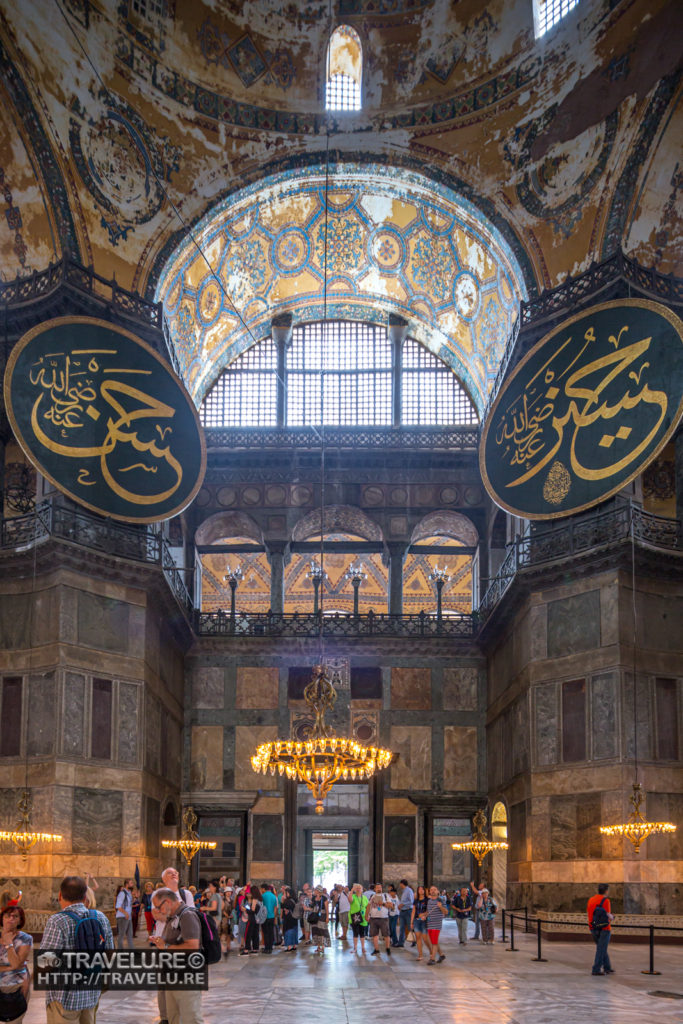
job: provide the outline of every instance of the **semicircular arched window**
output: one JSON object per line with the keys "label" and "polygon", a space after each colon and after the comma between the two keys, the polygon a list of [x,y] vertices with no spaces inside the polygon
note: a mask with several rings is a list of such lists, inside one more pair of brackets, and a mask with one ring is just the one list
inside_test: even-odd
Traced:
{"label": "semicircular arched window", "polygon": [[279,423],[287,427],[326,426],[352,427],[478,425],[479,419],[471,398],[452,370],[419,342],[408,336],[396,360],[385,325],[342,320],[307,323],[295,326],[278,370],[278,354],[273,339],[267,338],[248,349],[223,371],[207,394],[199,413],[204,427],[271,427]]}
{"label": "semicircular arched window", "polygon": [[327,59],[325,106],[327,110],[343,111],[356,111],[361,109],[362,61],[362,48],[359,36],[351,26],[342,25],[333,30],[328,47]]}

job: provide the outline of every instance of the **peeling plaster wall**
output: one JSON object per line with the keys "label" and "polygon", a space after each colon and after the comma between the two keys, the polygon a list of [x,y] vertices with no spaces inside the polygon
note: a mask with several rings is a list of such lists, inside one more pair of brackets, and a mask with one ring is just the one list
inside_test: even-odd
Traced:
{"label": "peeling plaster wall", "polygon": [[194,3],[176,0],[174,16],[139,18],[115,0],[95,6],[67,3],[57,10],[48,0],[29,0],[21,5],[0,0],[0,37],[8,67],[23,82],[24,94],[11,89],[5,98],[14,108],[2,134],[14,136],[21,122],[40,156],[23,157],[10,138],[2,152],[12,152],[14,178],[21,162],[22,219],[29,225],[26,262],[18,262],[11,233],[0,234],[0,250],[6,275],[43,266],[57,246],[40,231],[35,167],[54,162],[47,189],[65,208],[49,214],[58,234],[72,231],[71,248],[104,275],[151,295],[166,257],[195,222],[228,193],[261,176],[325,152],[328,129],[332,148],[353,160],[374,160],[421,170],[471,201],[504,232],[524,270],[529,291],[552,286],[623,244],[637,257],[671,271],[680,266],[676,227],[680,216],[675,152],[681,122],[671,116],[680,64],[681,7],[672,0],[584,0],[543,39],[534,40],[532,0],[498,0],[484,6],[474,0],[428,0],[382,14],[364,0],[343,0],[339,20],[356,30],[363,46],[363,110],[357,114],[326,115],[322,109],[328,25],[326,3],[267,0]]}

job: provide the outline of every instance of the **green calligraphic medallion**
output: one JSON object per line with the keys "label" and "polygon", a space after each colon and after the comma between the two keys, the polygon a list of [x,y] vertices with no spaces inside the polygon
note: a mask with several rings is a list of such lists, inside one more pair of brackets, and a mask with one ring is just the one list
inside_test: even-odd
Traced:
{"label": "green calligraphic medallion", "polygon": [[130,332],[103,321],[86,317],[66,317],[51,320],[27,332],[12,351],[4,382],[5,403],[14,434],[33,465],[59,489],[80,504],[103,515],[133,523],[148,523],[170,518],[186,508],[201,486],[206,466],[205,440],[196,409],[181,381],[153,349]]}
{"label": "green calligraphic medallion", "polygon": [[671,437],[683,413],[683,322],[665,306],[648,300],[626,299],[599,304],[572,318],[545,336],[525,357],[502,386],[484,426],[480,447],[480,469],[489,494],[498,505],[515,515],[530,519],[550,519],[565,516],[598,504],[633,480],[658,454]]}

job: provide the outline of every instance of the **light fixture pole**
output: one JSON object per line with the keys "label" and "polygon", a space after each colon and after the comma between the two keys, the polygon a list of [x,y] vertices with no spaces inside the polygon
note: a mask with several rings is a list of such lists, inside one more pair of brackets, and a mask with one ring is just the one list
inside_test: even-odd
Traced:
{"label": "light fixture pole", "polygon": [[350,565],[345,575],[350,581],[353,587],[353,615],[356,620],[359,616],[359,589],[362,582],[367,579],[367,575],[363,570],[363,563],[361,562],[358,566]]}
{"label": "light fixture pole", "polygon": [[314,598],[313,613],[315,617],[318,613],[319,609],[319,593],[321,584],[327,577],[327,573],[325,573],[321,566],[316,563],[315,560],[310,560],[309,569],[306,574],[306,578],[311,580],[314,590]]}
{"label": "light fixture pole", "polygon": [[447,565],[442,570],[437,565],[429,575],[429,579],[435,582],[437,591],[437,622],[442,622],[442,593],[444,586],[450,579]]}
{"label": "light fixture pole", "polygon": [[231,599],[230,616],[231,628],[234,629],[236,614],[236,590],[239,583],[244,576],[241,566],[238,564],[233,571],[228,564],[226,567],[226,572],[224,579],[229,585],[231,592]]}

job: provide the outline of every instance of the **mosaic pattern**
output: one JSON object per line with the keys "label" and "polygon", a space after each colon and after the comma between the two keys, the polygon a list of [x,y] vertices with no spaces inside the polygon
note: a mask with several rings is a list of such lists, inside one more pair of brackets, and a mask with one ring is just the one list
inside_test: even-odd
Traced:
{"label": "mosaic pattern", "polygon": [[[481,412],[521,301],[526,295],[519,266],[505,241],[471,204],[446,189],[409,172],[338,164],[331,177],[326,206],[325,171],[287,172],[248,187],[225,200],[195,228],[203,251],[211,253],[213,276],[195,246],[185,241],[168,260],[155,297],[164,304],[181,372],[197,402],[221,370],[254,341],[269,334],[271,316],[287,309],[300,321],[332,317],[378,321],[388,312],[398,312],[411,322],[411,333],[457,372]],[[252,336],[247,334],[234,309],[238,309]],[[323,300],[327,280],[327,305]]]}
{"label": "mosaic pattern", "polygon": [[[201,85],[170,69],[155,59],[129,35],[122,32],[117,39],[116,56],[134,75],[144,78],[152,92],[158,92],[205,117],[240,127],[274,131],[285,134],[310,134],[324,130],[329,122],[325,113],[299,112],[266,108],[235,101],[227,94],[220,94]],[[542,57],[531,55],[512,68],[507,69],[486,82],[442,101],[413,107],[394,114],[382,114],[382,129],[425,127],[454,120],[491,107],[529,85],[541,73]],[[238,41],[230,49],[231,63],[246,85],[251,84],[267,72],[267,65],[253,44]]]}
{"label": "mosaic pattern", "polygon": [[[108,230],[110,243],[115,246],[136,225],[148,222],[160,209],[164,199],[162,180],[170,181],[172,173],[178,169],[180,151],[166,139],[153,138],[144,120],[122,100],[117,100],[96,119],[88,115],[80,103],[73,100],[69,132],[72,155],[81,178],[102,212],[101,224]],[[111,93],[103,94],[99,97],[110,101]]]}
{"label": "mosaic pattern", "polygon": [[7,206],[5,215],[9,229],[14,237],[13,251],[23,269],[26,265],[27,246],[20,231],[23,225],[20,208],[14,204],[11,188],[5,178],[5,170],[0,166],[0,189]]}

